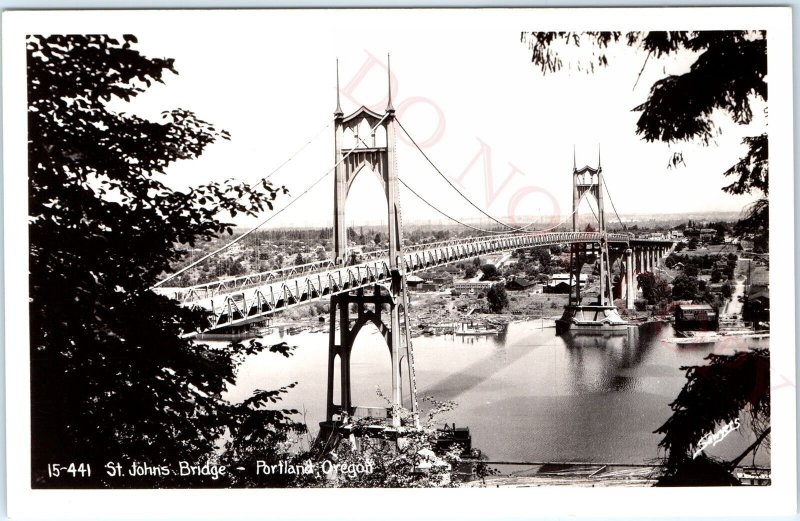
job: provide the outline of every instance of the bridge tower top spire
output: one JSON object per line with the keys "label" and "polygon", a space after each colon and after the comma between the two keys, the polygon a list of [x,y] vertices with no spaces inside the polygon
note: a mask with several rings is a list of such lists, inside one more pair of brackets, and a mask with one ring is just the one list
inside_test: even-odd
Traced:
{"label": "bridge tower top spire", "polygon": [[391,77],[391,70],[390,55],[391,54],[387,53],[387,72],[388,94],[388,100],[386,110],[387,113],[390,113],[394,114],[395,110],[392,104],[392,100]]}
{"label": "bridge tower top spire", "polygon": [[599,173],[601,170],[601,148],[599,143],[598,145],[598,166],[597,168]]}
{"label": "bridge tower top spire", "polygon": [[340,94],[339,71],[339,61],[337,57],[336,62],[336,108],[334,113],[334,117],[338,119],[342,118],[344,114],[341,107],[340,100]]}
{"label": "bridge tower top spire", "polygon": [[577,170],[576,157],[576,148],[574,144],[573,145],[573,173]]}

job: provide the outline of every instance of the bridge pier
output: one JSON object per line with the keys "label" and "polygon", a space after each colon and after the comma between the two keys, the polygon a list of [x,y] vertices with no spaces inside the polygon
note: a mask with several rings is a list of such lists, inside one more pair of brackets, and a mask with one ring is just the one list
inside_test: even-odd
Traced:
{"label": "bridge pier", "polygon": [[[363,288],[353,292],[336,295],[331,298],[328,367],[327,409],[326,418],[328,422],[344,422],[355,416],[370,417],[378,419],[390,419],[393,427],[401,426],[400,408],[405,407],[416,414],[416,404],[409,339],[405,334],[406,304],[394,296],[389,288],[375,284],[372,294],[365,294]],[[374,407],[357,407],[352,400],[351,352],[355,341],[363,326],[371,323],[378,329],[390,353],[392,384],[389,409]],[[402,379],[404,375],[408,377],[410,404],[403,404],[403,387]],[[340,391],[339,404],[335,403],[336,363],[338,357],[339,371],[338,379]],[[388,308],[388,325],[383,317],[385,308]]]}
{"label": "bridge pier", "polygon": [[635,299],[637,291],[637,283],[634,274],[634,269],[633,250],[629,248],[625,250],[625,260],[626,302],[626,307],[629,309],[633,309],[635,305]]}

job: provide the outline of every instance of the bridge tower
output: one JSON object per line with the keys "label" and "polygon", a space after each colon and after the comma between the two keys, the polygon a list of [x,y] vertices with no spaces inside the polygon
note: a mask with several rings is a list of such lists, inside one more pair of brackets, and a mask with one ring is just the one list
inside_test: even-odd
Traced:
{"label": "bridge tower", "polygon": [[599,243],[589,246],[578,243],[572,244],[570,254],[570,286],[569,305],[580,305],[582,300],[580,272],[587,260],[590,252],[596,254],[599,262],[600,292],[598,304],[603,305],[611,305],[613,301],[611,271],[612,264],[610,259],[605,217],[602,184],[602,169],[598,150],[598,164],[596,169],[587,165],[578,170],[574,154],[573,159],[573,198],[572,211],[573,231],[578,233],[577,224],[577,210],[581,200],[587,194],[595,199],[598,209],[598,231],[600,235]]}
{"label": "bridge tower", "polygon": [[[414,426],[418,423],[415,379],[408,316],[408,299],[402,254],[402,227],[395,153],[395,112],[391,97],[391,76],[389,75],[388,102],[383,115],[363,106],[345,117],[340,104],[337,60],[337,101],[334,115],[335,131],[334,232],[334,248],[335,262],[340,265],[349,263],[345,215],[345,206],[350,188],[355,178],[367,167],[378,176],[383,187],[388,209],[389,263],[391,282],[387,285],[376,283],[371,292],[361,289],[332,296],[330,310],[329,354],[327,400],[327,420],[328,424],[346,421],[348,417],[359,416],[390,418],[393,428],[401,425],[399,409],[404,406],[411,410]],[[390,351],[392,388],[390,397],[391,409],[357,407],[352,403],[350,359],[354,342],[361,328],[371,322],[378,328]],[[339,404],[334,403],[337,358],[340,366],[338,377],[340,393]],[[409,403],[403,404],[405,379]]]}

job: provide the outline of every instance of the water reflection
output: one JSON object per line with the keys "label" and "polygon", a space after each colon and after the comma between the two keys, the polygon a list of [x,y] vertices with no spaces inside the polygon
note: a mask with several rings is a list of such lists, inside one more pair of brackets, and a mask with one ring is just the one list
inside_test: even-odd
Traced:
{"label": "water reflection", "polygon": [[[702,364],[708,352],[730,352],[748,347],[740,338],[715,345],[678,345],[665,341],[675,335],[669,324],[646,324],[615,336],[555,335],[555,330],[536,322],[514,322],[495,336],[424,336],[413,339],[418,393],[456,401],[459,406],[447,416],[449,421],[470,427],[474,443],[494,459],[538,461],[606,461],[643,463],[657,456],[660,436],[652,433],[671,415],[670,404],[686,382],[681,366]],[[306,332],[284,338],[285,331],[273,334],[264,341],[284,340],[299,347],[290,359],[263,354],[246,361],[231,397],[241,399],[254,389],[298,380],[299,385],[287,395],[282,405],[307,411],[306,421],[312,429],[324,417],[328,334]],[[388,372],[385,345],[370,345],[361,350],[357,385],[369,392]],[[730,436],[714,448],[721,457],[737,455],[749,444],[747,438]]]}
{"label": "water reflection", "polygon": [[577,393],[613,391],[625,391],[635,387],[637,379],[630,376],[630,369],[634,368],[642,362],[652,345],[650,341],[640,341],[639,327],[629,327],[626,331],[606,334],[566,333],[561,336],[567,351],[570,362],[570,376],[571,391]]}

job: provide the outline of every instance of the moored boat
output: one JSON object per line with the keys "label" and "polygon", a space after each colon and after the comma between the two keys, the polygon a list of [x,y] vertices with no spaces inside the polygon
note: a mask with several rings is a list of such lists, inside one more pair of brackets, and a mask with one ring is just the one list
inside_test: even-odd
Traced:
{"label": "moored boat", "polygon": [[460,328],[456,329],[454,333],[461,336],[474,335],[495,335],[500,333],[499,329],[492,325],[474,325],[471,323],[462,323]]}

